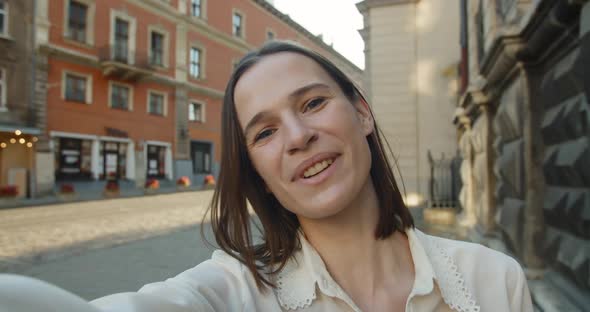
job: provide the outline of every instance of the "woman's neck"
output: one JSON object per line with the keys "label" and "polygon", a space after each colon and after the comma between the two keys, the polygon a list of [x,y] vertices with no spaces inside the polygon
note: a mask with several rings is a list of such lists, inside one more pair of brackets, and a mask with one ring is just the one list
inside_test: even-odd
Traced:
{"label": "woman's neck", "polygon": [[361,306],[366,307],[362,302],[377,302],[376,297],[385,289],[396,288],[404,293],[410,291],[413,283],[414,273],[413,263],[407,238],[404,234],[398,232],[385,239],[375,239],[375,230],[379,216],[379,203],[371,179],[369,181],[354,201],[337,215],[320,220],[300,219],[300,223],[307,239],[318,252],[325,263],[328,270],[337,283]]}

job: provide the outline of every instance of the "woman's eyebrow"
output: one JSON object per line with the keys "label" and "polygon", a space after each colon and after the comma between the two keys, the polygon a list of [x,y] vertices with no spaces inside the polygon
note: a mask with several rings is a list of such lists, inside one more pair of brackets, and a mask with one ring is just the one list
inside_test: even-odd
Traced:
{"label": "woman's eyebrow", "polygon": [[263,119],[268,115],[271,114],[267,111],[262,111],[253,116],[247,124],[244,131],[244,135],[247,136],[249,131],[259,122]]}
{"label": "woman's eyebrow", "polygon": [[[294,102],[308,92],[314,89],[324,89],[328,90],[331,88],[326,84],[318,82],[314,82],[298,88],[289,94],[288,98],[290,102]],[[268,111],[261,111],[253,116],[247,124],[243,133],[247,136],[250,130],[258,123],[270,114]]]}
{"label": "woman's eyebrow", "polygon": [[316,89],[328,89],[329,91],[330,87],[329,86],[323,83],[319,82],[314,82],[301,87],[293,91],[288,97],[290,101],[294,101],[296,100],[311,90]]}

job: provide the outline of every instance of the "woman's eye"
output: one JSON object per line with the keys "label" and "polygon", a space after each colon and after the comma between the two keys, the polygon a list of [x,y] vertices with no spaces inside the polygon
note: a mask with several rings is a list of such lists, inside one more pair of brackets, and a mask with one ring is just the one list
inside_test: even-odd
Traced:
{"label": "woman's eye", "polygon": [[319,98],[315,98],[309,101],[304,107],[303,111],[305,112],[309,110],[313,109],[321,105],[325,100],[325,98],[321,97]]}
{"label": "woman's eye", "polygon": [[258,141],[268,137],[273,134],[275,130],[273,129],[265,129],[256,135],[254,139],[254,142],[258,142]]}

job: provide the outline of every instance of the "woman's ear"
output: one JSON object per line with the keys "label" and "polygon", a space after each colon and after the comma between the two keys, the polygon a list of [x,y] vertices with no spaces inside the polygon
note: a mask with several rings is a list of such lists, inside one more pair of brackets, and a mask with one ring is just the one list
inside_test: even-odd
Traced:
{"label": "woman's ear", "polygon": [[363,131],[366,136],[370,135],[374,130],[375,125],[373,115],[369,106],[367,102],[361,97],[354,105],[362,127]]}

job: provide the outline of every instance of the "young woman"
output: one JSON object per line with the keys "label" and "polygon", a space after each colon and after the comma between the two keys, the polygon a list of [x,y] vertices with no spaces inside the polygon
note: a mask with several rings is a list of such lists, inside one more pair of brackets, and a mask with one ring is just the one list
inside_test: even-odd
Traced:
{"label": "young woman", "polygon": [[[479,245],[428,236],[414,228],[413,220],[402,199],[369,105],[357,88],[340,70],[320,55],[294,44],[283,42],[271,42],[244,57],[231,77],[225,93],[222,116],[222,159],[218,185],[211,206],[212,225],[220,250],[214,252],[211,259],[166,281],[146,285],[137,292],[112,295],[95,300],[91,304],[100,311],[454,311],[533,311],[525,277],[518,263],[507,256]],[[262,244],[254,244],[249,203],[259,219]]]}

